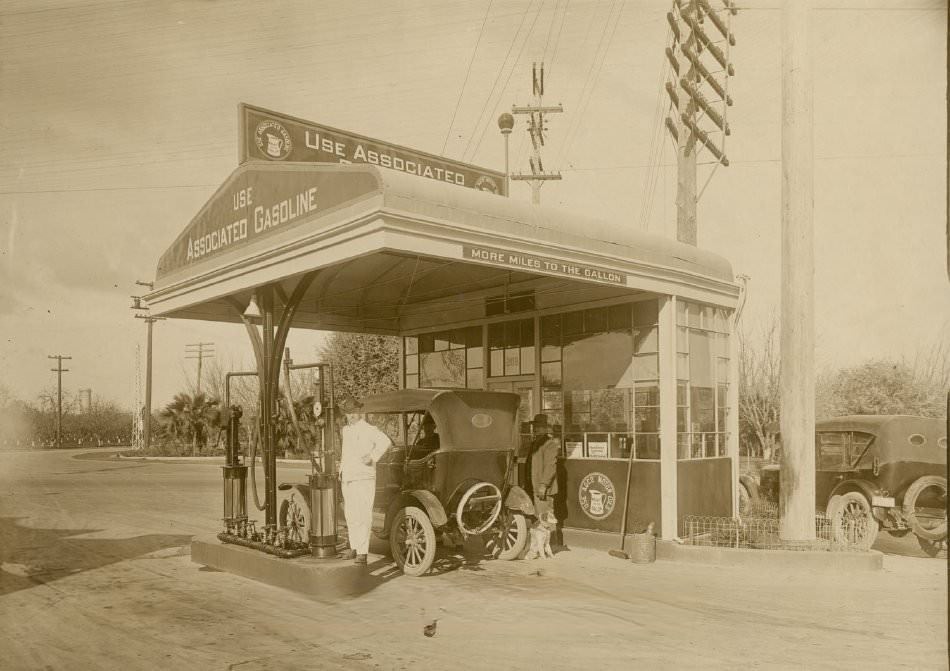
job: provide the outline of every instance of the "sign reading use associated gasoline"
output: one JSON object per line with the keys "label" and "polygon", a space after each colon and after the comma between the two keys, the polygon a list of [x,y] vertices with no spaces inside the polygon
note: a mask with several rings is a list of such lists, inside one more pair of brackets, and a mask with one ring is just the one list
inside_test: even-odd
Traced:
{"label": "sign reading use associated gasoline", "polygon": [[259,161],[366,163],[468,188],[506,195],[504,173],[464,163],[275,112],[242,103],[239,107],[240,132],[240,162]]}

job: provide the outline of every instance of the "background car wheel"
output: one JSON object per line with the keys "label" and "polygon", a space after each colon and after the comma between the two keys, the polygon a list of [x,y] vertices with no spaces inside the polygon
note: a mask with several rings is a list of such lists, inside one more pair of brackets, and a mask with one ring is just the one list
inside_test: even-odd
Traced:
{"label": "background car wheel", "polygon": [[390,546],[394,560],[405,575],[416,577],[423,575],[431,568],[436,554],[436,535],[432,524],[425,512],[417,507],[409,506],[398,511],[394,517],[390,534]]}
{"label": "background car wheel", "polygon": [[514,560],[521,556],[527,544],[529,535],[527,521],[523,513],[514,513],[508,512],[500,515],[486,542],[486,549],[493,558],[504,560]]}
{"label": "background car wheel", "polygon": [[828,507],[828,516],[831,522],[832,539],[836,542],[859,547],[870,548],[876,539],[879,527],[877,522],[872,513],[869,501],[860,492],[848,492],[833,497]]}
{"label": "background car wheel", "polygon": [[935,475],[927,475],[919,478],[910,485],[904,494],[902,511],[913,531],[918,538],[929,541],[941,541],[947,539],[947,482],[945,478]]}

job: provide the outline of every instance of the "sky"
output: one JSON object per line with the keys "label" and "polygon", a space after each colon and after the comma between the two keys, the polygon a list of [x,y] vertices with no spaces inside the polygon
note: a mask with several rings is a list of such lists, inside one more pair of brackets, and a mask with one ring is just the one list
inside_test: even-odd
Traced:
{"label": "sky", "polygon": [[[245,102],[474,164],[503,169],[503,144],[495,122],[499,114],[531,98],[531,62],[546,62],[546,102],[563,104],[565,112],[550,116],[544,168],[562,171],[563,181],[544,185],[541,201],[661,235],[675,236],[675,154],[664,127],[668,0],[428,0],[393,2],[150,0],[2,0],[0,15],[0,384],[27,401],[57,382],[49,355],[69,355],[63,389],[92,388],[93,396],[133,408],[145,355],[145,324],[133,317],[130,295],[144,293],[133,282],[153,280],[159,256],[237,165],[237,105]],[[950,322],[946,227],[946,4],[940,0],[816,0],[813,14],[816,362],[819,368],[849,366],[874,357],[908,358],[946,336]],[[735,77],[730,79],[728,166],[715,168],[708,153],[700,154],[699,246],[720,254],[751,279],[742,328],[756,332],[778,313],[780,288],[781,116],[780,12],[778,0],[749,0],[733,20]],[[195,377],[195,361],[184,358],[188,343],[215,342],[216,361],[226,369],[248,369],[253,359],[243,327],[170,320],[155,324],[153,406],[158,407]],[[321,333],[293,331],[288,342],[295,362],[317,361]],[[518,125],[511,139],[512,171],[528,170],[525,126]],[[512,197],[530,201],[528,185],[514,183]]]}

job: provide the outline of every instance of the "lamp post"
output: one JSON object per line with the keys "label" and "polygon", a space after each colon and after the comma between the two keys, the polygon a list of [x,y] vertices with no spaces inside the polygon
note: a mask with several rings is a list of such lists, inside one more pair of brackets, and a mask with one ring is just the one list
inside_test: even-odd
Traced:
{"label": "lamp post", "polygon": [[[164,319],[147,314],[149,307],[142,302],[142,296],[132,296],[133,302],[131,309],[145,311],[146,314],[136,314],[135,318],[146,320],[147,328],[146,378],[145,401],[145,415],[143,419],[143,449],[147,450],[150,445],[151,403],[152,379],[152,339],[153,322]],[[136,281],[137,285],[153,289],[153,282]]]}
{"label": "lamp post", "polygon": [[509,190],[510,186],[509,159],[509,137],[512,132],[514,124],[514,118],[512,114],[506,112],[500,115],[497,122],[500,130],[504,138],[505,154],[505,195],[510,196]]}

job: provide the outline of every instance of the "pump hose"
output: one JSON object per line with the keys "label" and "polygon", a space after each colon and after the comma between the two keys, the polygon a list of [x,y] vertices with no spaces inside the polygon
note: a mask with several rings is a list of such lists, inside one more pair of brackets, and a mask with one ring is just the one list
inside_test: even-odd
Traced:
{"label": "pump hose", "polygon": [[256,485],[256,450],[260,437],[260,430],[259,425],[255,422],[255,430],[250,442],[250,482],[253,493],[254,502],[257,509],[260,511],[265,511],[265,505],[261,504]]}

